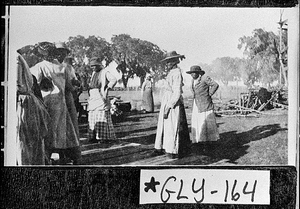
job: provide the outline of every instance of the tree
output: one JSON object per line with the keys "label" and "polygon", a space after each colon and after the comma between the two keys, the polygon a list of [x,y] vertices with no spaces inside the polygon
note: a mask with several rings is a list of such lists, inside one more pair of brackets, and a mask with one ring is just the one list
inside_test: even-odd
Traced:
{"label": "tree", "polygon": [[118,69],[123,73],[122,80],[125,88],[127,85],[128,79],[136,75],[141,78],[141,84],[143,81],[146,73],[151,73],[155,74],[155,75],[159,73],[160,65],[160,61],[163,57],[164,53],[158,46],[148,41],[142,40],[136,38],[132,38],[127,34],[119,34],[121,35],[116,35],[111,38],[112,45],[111,46],[113,60],[114,59],[118,65]]}
{"label": "tree", "polygon": [[111,47],[110,43],[108,42],[103,38],[94,36],[88,36],[90,37],[86,38],[83,36],[79,35],[75,37],[69,37],[68,42],[66,43],[69,48],[71,52],[71,54],[74,58],[76,62],[80,67],[84,64],[86,59],[89,59],[96,56],[97,58],[98,56],[101,61],[105,61],[105,66],[109,65],[109,64],[112,60],[112,56],[110,47]]}
{"label": "tree", "polygon": [[255,29],[252,36],[244,36],[239,39],[238,49],[244,49],[244,54],[247,58],[242,62],[247,62],[245,70],[249,72],[245,74],[254,75],[247,78],[256,79],[254,80],[249,83],[252,83],[258,81],[269,84],[278,79],[279,74],[280,70],[279,53],[278,49],[279,37],[272,32],[268,32],[262,29]]}
{"label": "tree", "polygon": [[253,86],[255,82],[259,81],[259,79],[261,76],[260,71],[255,67],[256,61],[252,59],[240,59],[239,66],[241,78],[243,79],[244,83],[246,86],[251,87]]}
{"label": "tree", "polygon": [[220,57],[222,58],[218,58],[212,62],[211,67],[211,75],[215,78],[219,80],[226,85],[227,85],[229,81],[235,81],[240,78],[239,64],[239,60],[238,58],[224,57]]}

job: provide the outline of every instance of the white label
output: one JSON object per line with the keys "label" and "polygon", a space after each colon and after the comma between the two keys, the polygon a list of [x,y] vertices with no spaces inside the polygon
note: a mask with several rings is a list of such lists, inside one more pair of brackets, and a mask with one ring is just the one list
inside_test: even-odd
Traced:
{"label": "white label", "polygon": [[142,168],[140,179],[140,204],[167,203],[190,203],[199,204],[203,203],[218,204],[261,204],[266,205],[270,204],[270,196],[269,192],[270,188],[270,171],[250,170],[236,170],[214,169],[165,169],[143,170]]}

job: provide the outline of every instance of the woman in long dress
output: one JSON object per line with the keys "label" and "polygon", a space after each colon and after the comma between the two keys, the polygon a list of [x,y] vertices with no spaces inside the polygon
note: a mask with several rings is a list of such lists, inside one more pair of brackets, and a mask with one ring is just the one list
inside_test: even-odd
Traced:
{"label": "woman in long dress", "polygon": [[94,142],[102,142],[110,140],[115,140],[116,138],[110,112],[110,102],[108,96],[108,91],[114,87],[118,80],[107,70],[103,68],[101,63],[97,57],[90,59],[90,65],[93,70],[93,73],[90,81],[89,88],[89,93],[90,95],[88,101],[88,105],[89,137],[89,141],[93,143]]}
{"label": "woman in long dress", "polygon": [[165,85],[163,86],[160,111],[158,120],[157,131],[155,142],[155,151],[153,155],[163,154],[165,151],[168,155],[173,158],[182,158],[190,152],[190,140],[187,121],[185,112],[183,99],[182,94],[183,79],[181,70],[178,66],[180,59],[184,59],[184,55],[179,55],[174,51],[168,52],[166,58],[161,61],[165,62],[169,71],[167,76],[165,80]]}
{"label": "woman in long dress", "polygon": [[81,159],[80,144],[77,125],[71,112],[68,109],[67,103],[70,104],[66,99],[66,87],[68,84],[68,71],[63,63],[63,61],[67,54],[69,52],[64,43],[57,43],[52,55],[51,50],[46,51],[50,56],[55,58],[50,60],[45,60],[36,64],[31,69],[32,74],[36,77],[41,89],[44,101],[50,116],[49,131],[47,137],[46,149],[49,159],[52,153],[59,153],[60,161],[61,164],[65,164],[70,160],[72,164],[79,164]]}
{"label": "woman in long dress", "polygon": [[45,165],[47,160],[45,150],[45,144],[44,140],[48,132],[48,114],[46,108],[41,99],[38,99],[39,95],[35,95],[35,92],[39,94],[40,92],[34,88],[34,78],[30,72],[29,67],[26,62],[24,58],[20,55],[18,55],[17,60],[17,114],[18,118],[17,129],[17,165]]}
{"label": "woman in long dress", "polygon": [[149,74],[147,74],[141,88],[142,98],[142,105],[141,110],[146,113],[149,112],[153,112],[154,110],[153,92],[151,78],[153,77]]}

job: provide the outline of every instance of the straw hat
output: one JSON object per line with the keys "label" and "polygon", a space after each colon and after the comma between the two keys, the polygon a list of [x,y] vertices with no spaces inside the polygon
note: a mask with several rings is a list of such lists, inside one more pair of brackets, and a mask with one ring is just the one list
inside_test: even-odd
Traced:
{"label": "straw hat", "polygon": [[166,57],[162,60],[160,61],[163,62],[164,62],[174,58],[181,58],[182,59],[186,57],[183,55],[178,54],[176,51],[171,51],[166,53]]}
{"label": "straw hat", "polygon": [[70,51],[64,42],[56,42],[55,45],[56,49],[63,49],[67,50],[68,54]]}
{"label": "straw hat", "polygon": [[93,66],[98,65],[102,67],[102,63],[100,61],[98,57],[92,57],[90,60],[90,66]]}

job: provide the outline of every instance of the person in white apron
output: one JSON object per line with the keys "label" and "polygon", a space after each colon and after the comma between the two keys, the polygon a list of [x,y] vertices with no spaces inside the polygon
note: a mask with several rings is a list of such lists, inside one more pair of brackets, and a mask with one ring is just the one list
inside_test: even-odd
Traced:
{"label": "person in white apron", "polygon": [[205,75],[205,71],[202,70],[200,66],[196,65],[190,68],[190,71],[185,72],[190,74],[192,78],[191,86],[191,90],[193,94],[193,106],[191,124],[191,132],[192,138],[191,140],[193,144],[199,143],[200,144],[206,145],[212,142],[216,142],[219,138],[219,134],[214,111],[214,105],[212,101],[212,96],[217,90],[219,86],[211,77]]}
{"label": "person in white apron", "polygon": [[117,80],[108,70],[104,69],[99,59],[97,58],[92,58],[90,61],[90,65],[93,70],[92,76],[89,85],[88,113],[89,129],[89,141],[93,143],[96,142],[104,142],[110,140],[115,140],[116,138],[110,112],[110,102],[108,96],[108,91],[113,88],[117,84]]}

